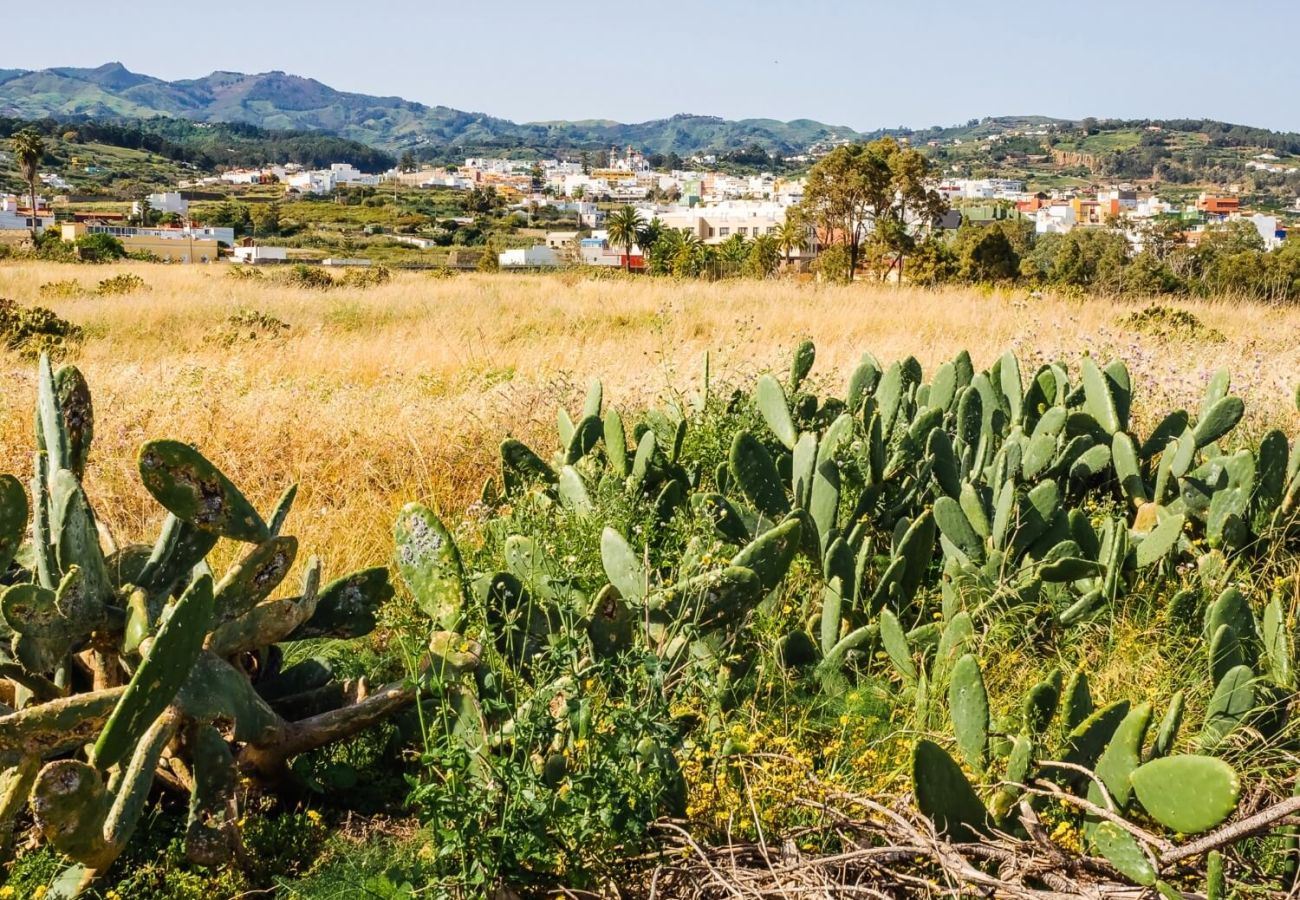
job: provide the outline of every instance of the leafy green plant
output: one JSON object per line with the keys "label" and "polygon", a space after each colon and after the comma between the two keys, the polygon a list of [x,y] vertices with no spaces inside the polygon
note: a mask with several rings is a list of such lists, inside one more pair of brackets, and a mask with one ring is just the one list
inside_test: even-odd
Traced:
{"label": "leafy green plant", "polygon": [[79,259],[85,262],[97,263],[108,262],[125,258],[127,254],[122,242],[114,236],[106,233],[99,232],[78,236],[74,242],[75,251]]}
{"label": "leafy green plant", "polygon": [[123,273],[101,280],[96,287],[95,294],[102,296],[108,296],[123,295],[142,292],[150,289],[142,277],[134,273]]}

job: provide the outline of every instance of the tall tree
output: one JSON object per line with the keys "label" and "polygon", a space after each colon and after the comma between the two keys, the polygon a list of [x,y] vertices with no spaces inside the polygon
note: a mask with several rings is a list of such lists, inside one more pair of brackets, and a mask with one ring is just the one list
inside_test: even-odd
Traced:
{"label": "tall tree", "polygon": [[39,221],[37,211],[37,185],[40,165],[46,151],[44,139],[40,133],[31,128],[26,128],[13,136],[13,151],[22,177],[28,183],[32,218],[32,240],[37,240],[39,231]]}
{"label": "tall tree", "polygon": [[940,195],[928,186],[932,175],[930,163],[919,151],[901,146],[891,137],[871,142],[840,146],[821,159],[809,172],[801,211],[807,221],[819,231],[822,243],[843,245],[847,250],[850,280],[861,259],[864,241],[878,228],[883,247],[897,256],[896,264],[901,268],[903,255],[910,250],[910,234],[920,225],[933,223],[943,212],[945,205]]}
{"label": "tall tree", "polygon": [[904,274],[904,259],[915,249],[917,235],[922,231],[932,231],[947,210],[948,204],[933,186],[935,174],[931,163],[921,152],[909,147],[903,147],[890,140],[881,148],[886,157],[894,190],[892,202],[877,212],[878,233],[881,237],[885,251],[894,255],[900,284]]}
{"label": "tall tree", "polygon": [[630,272],[632,248],[640,240],[644,223],[638,210],[628,204],[608,214],[606,226],[610,243],[625,250],[624,266]]}
{"label": "tall tree", "polygon": [[278,200],[268,203],[251,206],[249,211],[254,228],[254,236],[269,237],[277,235],[280,229],[280,218],[281,208]]}

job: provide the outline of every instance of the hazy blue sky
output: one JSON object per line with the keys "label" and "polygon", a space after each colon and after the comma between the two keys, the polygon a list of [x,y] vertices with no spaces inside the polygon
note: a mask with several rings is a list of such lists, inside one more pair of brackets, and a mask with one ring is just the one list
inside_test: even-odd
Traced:
{"label": "hazy blue sky", "polygon": [[339,89],[390,95],[522,120],[596,118],[636,121],[687,112],[737,117],[810,118],[866,129],[900,124],[921,127],[998,114],[1140,117],[1204,116],[1255,125],[1300,130],[1300,102],[1295,101],[1296,52],[1300,47],[1300,3],[1254,0],[1100,0],[1096,2],[981,0],[895,0],[891,3],[799,0],[531,3],[520,0],[391,2],[285,0],[204,4],[135,0],[129,5],[73,0],[59,4],[6,3],[3,67],[38,68],[119,60],[133,70],[168,78],[196,77],[217,69],[253,72],[277,69],[316,78]]}

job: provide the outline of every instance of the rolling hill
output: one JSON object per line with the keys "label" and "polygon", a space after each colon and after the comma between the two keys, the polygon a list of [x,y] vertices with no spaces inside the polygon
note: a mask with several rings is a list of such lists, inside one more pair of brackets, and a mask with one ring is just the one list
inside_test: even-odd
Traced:
{"label": "rolling hill", "polygon": [[80,117],[100,119],[182,118],[205,123],[245,123],[268,129],[325,131],[392,152],[421,147],[503,149],[596,149],[631,143],[646,152],[683,154],[732,150],[757,144],[770,152],[797,153],[820,141],[857,138],[854,130],[805,119],[786,122],[767,119],[727,120],[717,117],[685,114],[648,122],[628,124],[602,120],[521,123],[441,106],[429,106],[395,97],[381,97],[338,91],[316,80],[277,71],[255,74],[215,72],[203,78],[169,81],[129,71],[118,62],[92,68],[55,68],[37,71],[0,69],[0,114],[30,119]]}

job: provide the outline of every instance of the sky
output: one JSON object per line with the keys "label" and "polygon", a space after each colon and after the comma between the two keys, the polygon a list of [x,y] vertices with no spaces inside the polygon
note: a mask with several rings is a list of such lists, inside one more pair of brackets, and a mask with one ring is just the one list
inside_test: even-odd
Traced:
{"label": "sky", "polygon": [[684,112],[732,117],[807,118],[857,128],[946,125],[991,115],[1145,118],[1203,117],[1300,132],[1300,105],[1293,98],[1300,3],[1251,0],[1073,0],[912,0],[840,2],[825,0],[663,0],[657,3],[398,0],[184,3],[137,0],[128,5],[72,0],[59,5],[14,3],[3,15],[8,36],[0,67],[92,66],[116,59],[132,70],[169,79],[203,76],[216,69],[249,72],[279,70],[315,78],[340,90],[400,97],[523,121],[598,118],[635,122]]}

